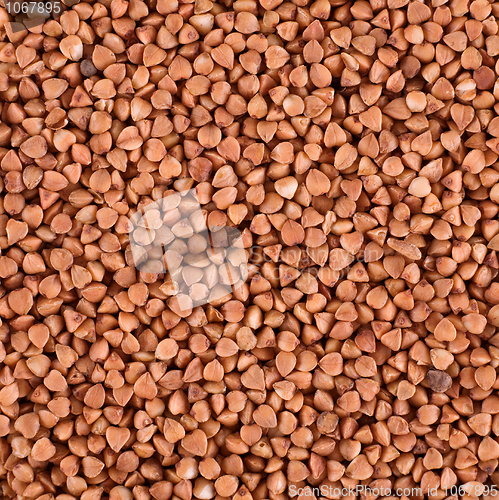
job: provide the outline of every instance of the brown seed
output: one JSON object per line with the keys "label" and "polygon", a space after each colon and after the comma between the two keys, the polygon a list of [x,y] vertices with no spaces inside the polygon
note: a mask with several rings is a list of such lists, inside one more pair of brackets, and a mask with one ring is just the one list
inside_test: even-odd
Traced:
{"label": "brown seed", "polygon": [[256,424],[264,428],[273,428],[277,426],[277,419],[274,411],[269,405],[263,405],[258,407],[258,409],[252,414]]}
{"label": "brown seed", "polygon": [[27,156],[31,158],[42,158],[46,154],[47,150],[47,145],[46,141],[43,137],[39,136],[35,136],[24,141],[21,145],[20,150]]}
{"label": "brown seed", "polygon": [[277,46],[271,46],[265,51],[265,55],[266,65],[269,69],[277,69],[282,67],[289,59],[289,54],[286,50],[281,47]]}
{"label": "brown seed", "polygon": [[35,460],[41,462],[49,460],[54,456],[56,452],[56,448],[48,438],[43,438],[36,441],[33,446],[30,453],[31,457]]}
{"label": "brown seed", "polygon": [[96,409],[101,408],[104,403],[105,395],[105,390],[101,384],[97,384],[89,389],[86,394],[84,400],[86,405],[90,407]]}
{"label": "brown seed", "polygon": [[432,390],[439,393],[445,392],[451,388],[452,382],[452,378],[448,374],[443,371],[439,370],[429,370],[426,376],[429,385]]}
{"label": "brown seed", "polygon": [[130,431],[126,428],[108,427],[106,430],[106,438],[109,445],[114,452],[119,452],[128,440],[130,436]]}
{"label": "brown seed", "polygon": [[137,396],[142,398],[151,400],[155,398],[157,394],[157,389],[153,379],[149,373],[145,373],[135,382],[134,387],[134,391]]}
{"label": "brown seed", "polygon": [[306,185],[309,192],[314,196],[319,196],[328,192],[330,188],[330,182],[327,176],[322,172],[315,169],[309,170],[306,180]]}
{"label": "brown seed", "polygon": [[137,469],[139,465],[139,458],[134,451],[129,450],[119,454],[116,464],[117,471],[122,472],[126,472],[130,473]]}
{"label": "brown seed", "polygon": [[206,454],[207,446],[207,441],[205,433],[199,429],[193,431],[189,434],[184,437],[181,442],[183,447],[189,452],[197,456],[203,456]]}
{"label": "brown seed", "polygon": [[300,243],[304,240],[305,234],[303,227],[296,222],[291,220],[286,221],[281,230],[281,236],[285,245],[292,246]]}
{"label": "brown seed", "polygon": [[444,317],[437,325],[434,332],[435,338],[440,341],[453,341],[456,337],[457,332],[455,327],[452,322],[445,318]]}

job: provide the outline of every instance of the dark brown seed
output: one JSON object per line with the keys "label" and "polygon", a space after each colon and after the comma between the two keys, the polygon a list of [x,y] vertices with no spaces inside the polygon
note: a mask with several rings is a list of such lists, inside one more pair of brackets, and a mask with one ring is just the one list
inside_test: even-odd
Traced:
{"label": "dark brown seed", "polygon": [[426,378],[431,390],[435,392],[442,393],[448,391],[452,385],[452,379],[450,375],[443,371],[439,370],[429,370],[427,373]]}

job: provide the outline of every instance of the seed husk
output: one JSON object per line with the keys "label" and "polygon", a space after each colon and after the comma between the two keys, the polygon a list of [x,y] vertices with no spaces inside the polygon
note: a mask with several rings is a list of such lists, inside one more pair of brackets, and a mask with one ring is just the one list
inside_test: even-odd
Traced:
{"label": "seed husk", "polygon": [[441,393],[445,392],[451,388],[452,382],[452,378],[445,372],[441,370],[429,370],[426,376],[426,378],[431,389],[436,392]]}

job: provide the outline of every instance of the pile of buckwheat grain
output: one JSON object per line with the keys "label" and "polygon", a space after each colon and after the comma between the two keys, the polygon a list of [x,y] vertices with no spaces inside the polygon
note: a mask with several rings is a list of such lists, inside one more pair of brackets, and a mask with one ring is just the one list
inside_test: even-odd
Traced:
{"label": "pile of buckwheat grain", "polygon": [[[412,489],[416,493],[389,498],[434,499],[492,499],[499,480],[499,258],[499,4],[483,0],[216,0],[81,0],[45,22],[29,22],[0,9],[0,498],[24,500],[285,500],[294,496],[315,499],[334,488]],[[226,241],[231,228],[240,234],[235,248],[210,255],[210,243],[195,231],[204,224],[211,236]],[[156,248],[169,243],[167,272]],[[201,210],[181,196],[193,192]],[[327,493],[324,498],[356,498]],[[141,255],[132,252],[131,234]],[[215,294],[226,285],[231,294]]]}

